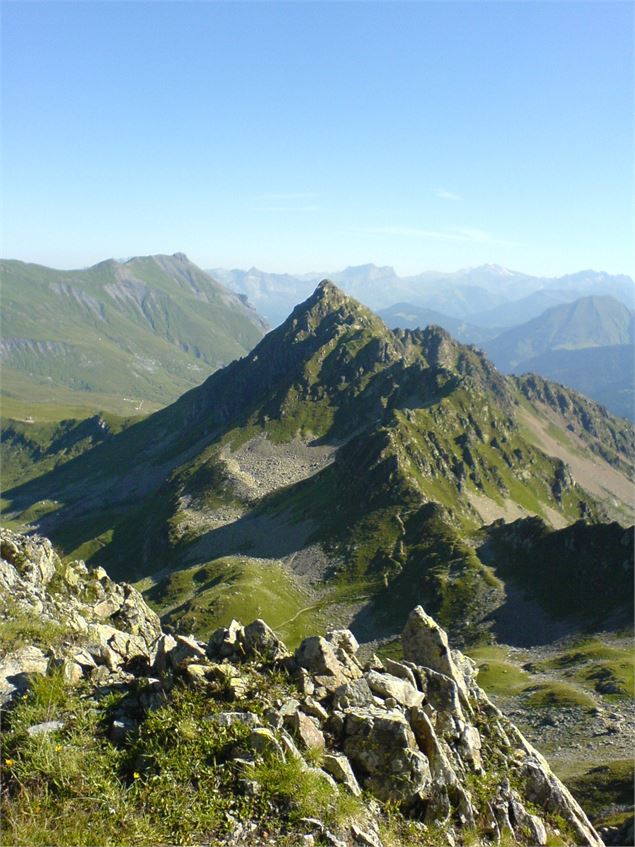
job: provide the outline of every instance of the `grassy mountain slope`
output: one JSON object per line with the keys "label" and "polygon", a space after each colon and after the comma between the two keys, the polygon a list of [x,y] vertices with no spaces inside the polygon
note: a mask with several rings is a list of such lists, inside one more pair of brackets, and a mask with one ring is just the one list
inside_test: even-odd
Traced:
{"label": "grassy mountain slope", "polygon": [[[394,631],[413,602],[422,602],[464,641],[478,636],[488,615],[504,600],[504,585],[466,540],[486,522],[537,515],[554,526],[602,518],[606,504],[583,487],[557,452],[543,450],[529,423],[545,421],[558,445],[581,453],[619,481],[615,506],[628,511],[633,458],[633,429],[571,391],[565,396],[578,415],[580,432],[567,429],[569,421],[548,382],[532,388],[497,372],[480,351],[459,344],[440,328],[390,331],[378,317],[326,281],[248,355],[216,373],[175,402],[67,463],[6,493],[11,518],[32,515],[43,500],[56,501],[37,523],[64,551],[102,564],[119,577],[143,579],[149,598],[173,620],[198,621],[199,632],[224,622],[232,608],[225,578],[231,571],[245,596],[257,596],[258,562],[278,575],[263,615],[296,622],[299,635],[304,622],[326,613],[331,621],[351,622],[365,639]],[[179,569],[189,573],[176,588],[171,574]],[[297,598],[283,611],[278,607],[283,596]]]}
{"label": "grassy mountain slope", "polygon": [[105,261],[84,270],[62,271],[16,261],[3,261],[0,266],[3,290],[3,337],[0,345],[3,367],[2,394],[17,401],[62,403],[132,412],[149,411],[141,401],[167,404],[188,388],[199,383],[205,375],[252,348],[263,335],[264,326],[253,310],[179,253],[172,256],[137,257],[124,262]]}
{"label": "grassy mountain slope", "polygon": [[486,344],[485,348],[495,365],[504,371],[529,370],[531,360],[548,352],[563,349],[567,350],[633,344],[633,315],[625,306],[610,297],[588,297],[548,309],[535,319],[509,330]]}

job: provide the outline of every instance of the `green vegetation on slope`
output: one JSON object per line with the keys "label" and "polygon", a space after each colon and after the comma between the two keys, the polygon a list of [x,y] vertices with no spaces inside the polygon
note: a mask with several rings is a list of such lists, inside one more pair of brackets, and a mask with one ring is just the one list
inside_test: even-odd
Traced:
{"label": "green vegetation on slope", "polygon": [[210,372],[248,351],[262,336],[264,327],[254,311],[179,253],[172,256],[136,257],[125,262],[107,261],[83,270],[58,270],[16,261],[3,261],[0,265],[3,287],[3,338],[0,348],[3,365],[2,394],[20,401],[60,403],[95,406],[94,394],[100,397],[99,407],[121,412],[126,398],[135,402],[127,407],[128,413],[150,410],[139,405],[143,400],[163,404],[175,400],[184,390],[199,383]]}
{"label": "green vegetation on slope", "polygon": [[589,767],[589,762],[585,761],[569,763],[566,767],[556,767],[557,773],[581,804],[596,827],[620,824],[633,814],[632,808],[634,792],[635,765],[632,759],[619,759]]}
{"label": "green vegetation on slope", "polygon": [[102,443],[136,422],[140,418],[122,418],[106,412],[88,418],[78,419],[39,420],[31,419],[1,419],[2,431],[2,441],[0,445],[0,460],[2,468],[3,486],[5,490],[18,483],[23,483],[45,473]]}
{"label": "green vegetation on slope", "polygon": [[527,686],[530,680],[530,676],[511,661],[508,660],[509,652],[504,646],[494,645],[482,645],[468,649],[467,654],[477,663],[478,671],[478,684],[489,694],[507,696],[519,693]]}
{"label": "green vegetation on slope", "polygon": [[240,557],[228,557],[219,560],[172,572],[147,589],[141,582],[145,598],[162,617],[162,621],[182,632],[193,633],[201,638],[208,638],[215,628],[229,625],[232,619],[265,619],[285,642],[294,647],[309,633],[325,629],[328,622],[315,608],[316,604],[298,584],[291,573],[279,563]]}
{"label": "green vegetation on slope", "polygon": [[623,304],[609,296],[592,296],[552,307],[539,316],[528,322],[512,328],[484,345],[495,364],[505,371],[514,370],[518,373],[532,369],[532,360],[544,353],[561,349],[569,350],[633,344],[633,315]]}
{"label": "green vegetation on slope", "polygon": [[[563,461],[549,457],[526,439],[516,417],[521,398],[517,383],[500,375],[480,352],[454,342],[441,328],[390,332],[376,316],[326,282],[277,329],[267,335],[250,354],[217,373],[172,404],[43,476],[5,492],[10,520],[36,516],[41,530],[51,535],[67,555],[81,556],[121,578],[134,581],[168,569],[199,567],[225,557],[287,558],[312,543],[321,545],[329,562],[318,572],[334,596],[347,603],[366,601],[366,609],[354,620],[363,632],[391,635],[414,602],[423,602],[461,641],[475,641],[485,634],[487,616],[502,600],[501,578],[465,540],[484,520],[472,501],[476,498],[501,515],[511,503],[518,512],[539,514],[550,520],[598,519],[600,508],[571,478]],[[272,494],[244,493],[248,476],[230,452],[255,436],[265,436],[277,450],[297,438],[337,448],[334,463],[295,484],[271,462]],[[196,596],[193,585],[182,614],[205,616],[209,597]],[[611,449],[627,452],[629,433],[620,441],[614,420],[606,415],[596,439],[610,432],[617,438]],[[230,525],[210,514],[225,509],[234,519]],[[583,414],[586,401],[576,396],[577,409]]]}
{"label": "green vegetation on slope", "polygon": [[[249,776],[258,782],[259,792],[250,797],[237,788],[244,772],[227,762],[231,751],[243,744],[251,729],[240,722],[227,727],[210,720],[223,706],[205,694],[179,688],[157,709],[139,712],[140,726],[129,744],[115,745],[106,731],[124,697],[133,700],[144,692],[133,687],[125,694],[115,692],[97,702],[86,698],[81,690],[70,690],[58,675],[35,680],[31,691],[6,718],[2,762],[3,780],[1,831],[3,844],[39,846],[54,844],[63,847],[128,844],[143,845],[204,843],[231,834],[236,819],[253,821],[259,833],[275,833],[279,845],[294,843],[294,833],[301,818],[320,816],[331,827],[363,817],[363,805],[340,789],[333,789],[324,776],[295,759],[284,762],[272,756],[261,759]],[[29,736],[27,727],[50,720],[60,720],[64,726],[55,732]],[[262,690],[248,690],[248,708],[254,710],[262,696],[263,674],[257,679]],[[277,688],[283,697],[290,694],[272,674],[269,695]],[[247,703],[236,702],[238,711]]]}
{"label": "green vegetation on slope", "polygon": [[631,642],[626,645],[596,638],[580,640],[569,646],[556,656],[538,665],[538,669],[556,671],[566,679],[570,679],[610,699],[614,697],[635,697],[635,657]]}

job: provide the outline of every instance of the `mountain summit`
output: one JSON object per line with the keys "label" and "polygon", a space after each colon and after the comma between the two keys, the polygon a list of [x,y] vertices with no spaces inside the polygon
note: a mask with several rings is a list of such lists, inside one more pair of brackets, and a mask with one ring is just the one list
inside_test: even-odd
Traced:
{"label": "mountain summit", "polygon": [[[241,599],[260,597],[264,573],[274,622],[306,626],[317,616],[332,613],[366,638],[394,630],[415,601],[424,603],[458,639],[475,638],[505,599],[505,586],[464,540],[495,520],[542,519],[548,532],[579,520],[598,521],[610,509],[613,516],[629,519],[634,430],[588,400],[546,382],[501,376],[480,350],[458,343],[440,327],[391,331],[373,312],[325,280],[248,354],[215,373],[176,402],[44,476],[6,492],[13,516],[40,514],[38,525],[69,553],[77,551],[121,577],[158,580],[151,590],[158,604],[169,604],[170,621],[199,628],[222,621],[233,600],[222,586],[238,580]],[[169,572],[184,568],[189,575],[172,582]]]}

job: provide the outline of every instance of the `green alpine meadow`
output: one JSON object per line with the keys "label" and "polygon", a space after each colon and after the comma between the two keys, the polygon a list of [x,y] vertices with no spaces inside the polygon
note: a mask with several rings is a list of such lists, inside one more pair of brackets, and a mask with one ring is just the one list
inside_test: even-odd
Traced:
{"label": "green alpine meadow", "polygon": [[18,261],[1,261],[3,328],[1,345],[3,414],[38,417],[37,411],[42,403],[66,408],[78,407],[86,412],[106,410],[127,417],[153,410],[173,400],[189,388],[198,384],[208,373],[248,351],[262,337],[267,325],[236,295],[227,290],[181,254],[137,257],[122,261],[107,260],[86,269],[65,271]]}

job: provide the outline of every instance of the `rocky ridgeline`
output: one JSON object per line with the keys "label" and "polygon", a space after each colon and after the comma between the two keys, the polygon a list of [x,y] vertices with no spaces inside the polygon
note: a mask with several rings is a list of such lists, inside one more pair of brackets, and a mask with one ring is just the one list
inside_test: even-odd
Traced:
{"label": "rocky ridgeline", "polygon": [[[193,686],[215,703],[209,719],[228,727],[239,723],[249,729],[227,764],[242,768],[245,777],[238,782],[245,794],[258,794],[259,786],[249,773],[263,757],[293,758],[320,774],[337,792],[337,786],[366,800],[363,825],[351,822],[333,833],[318,819],[304,819],[298,844],[381,845],[380,824],[388,804],[420,828],[422,845],[431,826],[443,833],[443,844],[575,844],[601,847],[602,842],[575,800],[551,771],[546,761],[478,687],[474,662],[449,647],[446,634],[419,606],[411,612],[402,635],[404,661],[374,659],[362,665],[358,657],[358,642],[348,629],[305,639],[293,654],[261,619],[243,627],[237,620],[213,633],[207,644],[186,636],[161,632],[160,621],[130,585],[113,583],[102,569],[88,570],[82,562],[63,564],[48,540],[0,530],[0,594],[6,624],[24,614],[52,627],[57,636],[49,643],[16,645],[0,656],[0,703],[7,709],[25,692],[34,676],[60,671],[69,685],[84,683],[96,697],[124,687],[132,692],[114,716],[109,731],[111,742],[121,745],[134,736],[145,714],[166,704],[175,686]],[[233,845],[248,844],[249,821],[237,821]],[[285,696],[267,694],[271,675],[283,679]],[[30,734],[56,731],[59,721],[30,728]]]}

